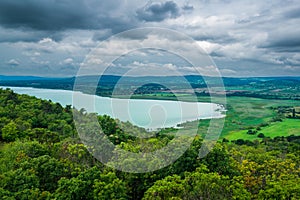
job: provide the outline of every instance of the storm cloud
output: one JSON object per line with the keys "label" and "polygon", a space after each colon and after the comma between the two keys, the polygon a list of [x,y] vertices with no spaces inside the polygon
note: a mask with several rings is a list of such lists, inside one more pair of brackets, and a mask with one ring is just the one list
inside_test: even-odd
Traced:
{"label": "storm cloud", "polygon": [[137,13],[137,17],[141,20],[146,21],[155,21],[157,22],[162,21],[168,18],[175,18],[179,16],[180,14],[180,10],[176,3],[172,1],[169,1],[161,3],[154,2],[156,3],[149,3],[142,8],[138,9],[136,13]]}
{"label": "storm cloud", "polygon": [[[128,1],[118,0],[0,0],[0,74],[7,74],[31,75],[54,76],[73,76],[89,52],[98,45],[114,35],[133,28],[138,28],[134,33],[128,34],[124,33],[119,39],[134,44],[140,44],[146,41],[151,41],[151,37],[140,29],[146,27],[154,27],[171,29],[190,36],[204,50],[218,66],[224,76],[269,76],[300,75],[300,9],[298,0],[291,0],[287,1],[275,0],[271,2],[254,0],[242,0],[238,1],[226,0],[175,0],[152,0],[148,1],[132,0]],[[125,49],[117,43],[111,44],[106,45],[114,45],[110,52],[104,50],[105,54],[111,55]],[[179,39],[168,36],[167,47],[177,43]],[[143,59],[144,53],[140,53],[135,60],[139,60],[140,66],[144,66]],[[159,35],[160,42],[166,42],[166,35]],[[173,66],[181,67],[181,63],[174,61]],[[193,53],[193,49],[186,48],[187,52]],[[159,57],[152,56],[153,60],[159,61]],[[186,44],[180,44],[180,47],[185,48]],[[129,63],[123,63],[125,67]]]}
{"label": "storm cloud", "polygon": [[38,30],[59,31],[69,29],[101,29],[108,28],[114,30],[113,32],[119,31],[124,29],[125,30],[130,27],[129,22],[124,18],[112,15],[113,10],[118,8],[118,6],[122,4],[118,0],[111,3],[105,1],[87,0],[62,0],[58,1],[50,0],[45,1],[37,0],[24,0],[20,1],[12,0],[2,0],[0,3],[0,23],[3,27],[14,28],[26,28]]}

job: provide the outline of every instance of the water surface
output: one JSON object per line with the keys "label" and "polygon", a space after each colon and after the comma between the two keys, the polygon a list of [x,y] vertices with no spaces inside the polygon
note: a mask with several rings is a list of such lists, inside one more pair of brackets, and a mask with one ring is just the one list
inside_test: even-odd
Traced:
{"label": "water surface", "polygon": [[67,105],[72,105],[79,109],[83,108],[89,112],[96,112],[101,115],[105,114],[123,121],[128,121],[135,125],[149,129],[154,129],[168,127],[174,127],[180,124],[188,121],[192,121],[200,119],[225,117],[222,113],[224,110],[223,106],[212,103],[192,102],[171,101],[165,100],[154,100],[132,99],[119,99],[86,94],[67,90],[43,89],[24,87],[14,87],[0,86],[2,88],[9,88],[17,93],[30,95],[39,98],[49,100],[53,102],[57,102],[64,106]]}

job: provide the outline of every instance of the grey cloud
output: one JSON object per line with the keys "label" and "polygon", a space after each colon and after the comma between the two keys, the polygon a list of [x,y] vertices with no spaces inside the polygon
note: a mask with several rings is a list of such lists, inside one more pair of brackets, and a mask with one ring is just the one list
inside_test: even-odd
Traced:
{"label": "grey cloud", "polygon": [[236,22],[238,24],[247,24],[251,22],[251,20],[249,19],[237,19]]}
{"label": "grey cloud", "polygon": [[19,41],[34,42],[38,41],[45,35],[39,32],[25,31],[22,29],[8,29],[1,27],[0,28],[0,43],[3,42],[15,42]]}
{"label": "grey cloud", "polygon": [[149,37],[148,36],[149,33],[150,35],[150,32],[148,32],[148,34],[147,34],[144,33],[146,32],[141,29],[136,29],[136,31],[132,32],[125,32],[120,35],[120,37],[125,38],[123,39],[139,40],[143,40]]}
{"label": "grey cloud", "polygon": [[[259,61],[253,60],[246,60],[240,61],[242,60],[229,61],[225,62],[221,60],[216,59],[214,60],[219,69],[224,76],[236,76],[241,77],[262,76],[276,76],[280,75],[282,76],[291,75],[295,74],[295,72],[291,73],[291,72],[284,69],[282,65],[276,65],[268,63],[263,63]],[[230,72],[227,70],[231,70],[237,72],[234,74],[230,74],[224,73],[224,70],[228,72]]]}
{"label": "grey cloud", "polygon": [[[72,28],[78,27],[82,28],[86,28],[91,25],[91,23],[85,24],[87,18],[91,17],[86,6],[82,3],[84,2],[78,0],[74,1],[65,1],[58,3],[53,2],[55,1],[25,0],[21,1],[9,0],[4,0],[0,2],[0,22],[3,26],[10,27],[29,27],[34,29],[43,30],[50,30],[63,29],[67,27]],[[80,12],[78,12],[80,8]]]}
{"label": "grey cloud", "polygon": [[182,40],[187,42],[186,37],[183,36],[181,32],[178,32],[178,34],[169,34],[169,30],[168,29],[155,27],[156,28],[150,27],[144,27],[142,28],[137,28],[133,31],[126,31],[119,35],[117,35],[117,38],[120,38],[134,40],[144,40],[148,38],[152,35],[153,36],[158,36],[161,38],[167,39],[171,41],[180,41]]}
{"label": "grey cloud", "polygon": [[213,52],[209,55],[212,56],[214,58],[220,58],[224,57],[224,55],[218,52],[214,52],[216,51]]}
{"label": "grey cloud", "polygon": [[186,11],[190,11],[194,10],[194,6],[189,4],[187,4],[183,6],[182,9]]}
{"label": "grey cloud", "polygon": [[[0,73],[28,73],[53,74],[57,73],[66,74],[73,74],[73,68],[68,71],[68,66],[57,65],[67,57],[79,58],[75,61],[79,64],[89,50],[97,45],[98,41],[102,41],[117,33],[133,28],[149,27],[154,25],[164,28],[170,28],[188,35],[197,41],[204,41],[218,46],[209,51],[211,57],[217,61],[221,69],[228,74],[234,71],[239,75],[282,74],[289,70],[299,74],[299,68],[294,67],[300,63],[298,55],[300,51],[300,31],[298,24],[300,24],[300,8],[297,4],[297,0],[286,1],[274,0],[271,4],[265,1],[199,0],[180,1],[170,0],[154,0],[145,5],[147,1],[101,0],[0,0],[0,59],[2,63]],[[152,32],[146,33],[137,31],[133,34],[123,34],[121,40],[135,41],[150,38]],[[36,52],[41,53],[37,57],[41,60],[48,60],[52,70],[46,67],[40,70],[41,63],[32,63],[30,59]],[[180,38],[170,35],[159,35],[163,38],[177,42]],[[20,62],[18,66],[9,65],[8,61],[13,58]],[[55,42],[48,44],[39,44],[45,38],[50,38]],[[163,63],[165,58],[154,58]],[[171,18],[178,18],[175,20],[165,20]],[[290,64],[290,68],[283,67]]]}
{"label": "grey cloud", "polygon": [[178,6],[175,2],[171,1],[166,1],[168,2],[160,3],[149,3],[145,6],[144,7],[139,9],[136,11],[138,19],[144,21],[154,22],[153,21],[159,22],[164,20],[168,18],[175,18],[179,16],[180,16],[180,10]]}
{"label": "grey cloud", "polygon": [[[299,52],[300,50],[300,38],[299,31],[297,34],[297,31],[293,33],[291,30],[289,33],[280,33],[276,32],[271,34],[269,37],[268,41],[264,44],[261,45],[262,48],[269,48],[275,50],[273,51],[282,52]],[[288,29],[284,30],[287,31],[288,31]]]}
{"label": "grey cloud", "polygon": [[286,6],[289,7],[282,12],[278,11],[280,15],[273,15],[270,21],[265,22],[263,25],[264,27],[260,26],[256,29],[265,30],[268,32],[268,40],[259,46],[263,48],[267,48],[271,51],[280,52],[300,52],[300,29],[298,25],[300,22],[300,7],[296,8],[291,4]]}
{"label": "grey cloud", "polygon": [[282,52],[299,52],[300,50],[300,38],[288,38],[284,39],[276,41],[269,46],[267,47],[270,47],[274,49],[275,51]]}
{"label": "grey cloud", "polygon": [[289,10],[284,13],[284,17],[289,18],[287,19],[292,18],[300,18],[300,7],[296,8],[293,8]]}
{"label": "grey cloud", "polygon": [[7,42],[12,43],[21,41],[24,42],[37,42],[46,37],[53,39],[55,41],[60,41],[63,39],[64,35],[62,32],[48,31],[37,31],[32,29],[24,28],[5,28],[0,26],[0,43],[5,42]]}
{"label": "grey cloud", "polygon": [[101,41],[106,39],[109,38],[110,35],[111,37],[112,33],[110,29],[106,29],[104,30],[96,31],[93,36],[93,40],[96,41]]}
{"label": "grey cloud", "polygon": [[58,72],[63,75],[66,74],[76,74],[77,71],[79,67],[71,65],[66,65],[68,66],[63,66],[59,68]]}
{"label": "grey cloud", "polygon": [[210,34],[212,35],[206,34],[201,34],[195,35],[191,34],[194,40],[202,41],[215,42],[213,43],[224,44],[228,44],[237,42],[237,39],[231,36],[230,36],[226,33],[221,33],[217,34]]}
{"label": "grey cloud", "polygon": [[113,30],[113,32],[117,32],[126,29],[127,26],[131,26],[127,18],[111,16],[110,12],[121,4],[121,1],[107,1],[85,0],[64,0],[56,1],[26,0],[18,1],[20,0],[2,0],[0,3],[0,23],[3,27],[14,28],[18,28],[22,27],[29,28],[36,30],[56,31],[70,29],[99,29],[108,28]]}

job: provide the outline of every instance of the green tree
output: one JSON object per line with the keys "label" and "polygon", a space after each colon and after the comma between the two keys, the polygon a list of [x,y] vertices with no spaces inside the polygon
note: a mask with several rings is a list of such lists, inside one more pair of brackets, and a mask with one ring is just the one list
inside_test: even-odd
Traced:
{"label": "green tree", "polygon": [[0,179],[0,188],[4,188],[3,189],[14,193],[17,192],[22,191],[26,189],[38,188],[39,186],[39,178],[35,175],[34,171],[30,170],[25,170],[21,168],[18,169],[13,171],[11,171],[7,172],[2,175]]}
{"label": "green tree", "polygon": [[69,179],[62,177],[58,182],[58,188],[55,193],[55,198],[59,200],[71,199],[73,200],[88,199],[87,196],[87,183],[77,178],[73,178]]}
{"label": "green tree", "polygon": [[227,176],[223,176],[216,173],[207,173],[205,167],[202,167],[191,173],[187,173],[184,182],[185,187],[186,185],[186,190],[184,193],[183,199],[229,199],[250,199],[250,193],[245,189],[242,181],[242,177],[238,177],[230,178]]}
{"label": "green tree", "polygon": [[108,172],[107,174],[102,174],[100,175],[100,179],[96,179],[93,186],[94,190],[94,198],[97,199],[106,199],[117,200],[127,199],[126,188],[126,187],[125,183],[116,176],[116,174],[112,172]]}
{"label": "green tree", "polygon": [[4,126],[1,131],[2,133],[2,139],[9,142],[14,141],[18,138],[18,134],[19,132],[17,128],[17,124],[16,126],[15,122],[11,121],[11,122]]}
{"label": "green tree", "polygon": [[64,164],[62,163],[58,160],[47,155],[46,155],[35,158],[34,158],[21,164],[21,169],[27,169],[35,172],[36,176],[38,176],[39,179],[40,189],[45,190],[52,192],[56,190],[57,186],[57,182],[63,177],[69,177],[70,175],[69,170],[65,168]]}
{"label": "green tree", "polygon": [[54,195],[56,199],[70,199],[74,200],[79,199],[93,199],[94,197],[93,190],[94,182],[95,180],[100,178],[100,176],[101,172],[99,168],[95,167],[93,167],[82,172],[76,177],[74,177],[70,179],[65,178],[65,177],[61,178],[58,182],[58,187]]}
{"label": "green tree", "polygon": [[177,199],[175,198],[182,199],[179,197],[183,197],[185,189],[185,186],[182,179],[177,175],[172,175],[174,176],[168,176],[165,178],[161,180],[155,182],[155,183],[152,187],[147,190],[143,198],[143,200],[151,200],[153,199],[158,200],[173,199]]}
{"label": "green tree", "polygon": [[237,167],[234,161],[229,154],[229,153],[225,145],[226,144],[223,144],[217,143],[207,156],[200,160],[208,167],[208,169],[212,172],[216,172],[222,175],[227,175],[231,177],[232,177],[239,174]]}
{"label": "green tree", "polygon": [[216,173],[209,173],[208,169],[203,165],[200,167],[195,170],[197,171],[185,173],[185,178],[181,179],[178,175],[169,176],[161,180],[155,182],[153,186],[147,190],[145,194],[143,199],[156,199],[160,200],[169,199],[234,199],[250,199],[250,193],[245,189],[242,181],[242,177],[235,177],[231,179],[227,176],[223,176]]}

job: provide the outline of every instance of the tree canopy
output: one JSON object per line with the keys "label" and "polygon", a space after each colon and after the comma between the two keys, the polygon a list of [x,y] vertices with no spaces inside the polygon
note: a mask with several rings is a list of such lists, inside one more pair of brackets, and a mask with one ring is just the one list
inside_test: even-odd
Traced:
{"label": "tree canopy", "polygon": [[[143,173],[128,173],[116,170],[104,165],[90,154],[90,148],[82,142],[75,129],[73,119],[72,110],[70,106],[63,107],[59,104],[24,95],[19,95],[10,90],[0,90],[0,199],[137,199],[267,199],[300,199],[300,187],[299,183],[300,169],[300,136],[277,137],[273,139],[267,138],[254,142],[232,143],[228,141],[218,142],[206,157],[199,159],[198,154],[203,141],[200,135],[196,136],[190,147],[179,159],[169,166],[153,172]],[[144,130],[127,123],[121,123],[107,116],[97,116],[106,137],[115,145],[122,149],[133,152],[150,152],[162,148],[175,138],[172,134],[164,133],[165,129],[148,139],[141,139],[131,135],[128,131],[143,134],[148,133]],[[139,164],[125,159],[128,165],[134,166]]]}

